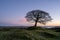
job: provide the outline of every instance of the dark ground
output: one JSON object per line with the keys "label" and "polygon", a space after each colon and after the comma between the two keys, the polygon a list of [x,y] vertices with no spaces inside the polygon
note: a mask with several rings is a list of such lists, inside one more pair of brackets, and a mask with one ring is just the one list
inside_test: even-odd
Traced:
{"label": "dark ground", "polygon": [[38,27],[34,28],[35,27],[31,27],[27,28],[0,28],[0,40],[60,40],[60,29],[52,28],[50,29]]}

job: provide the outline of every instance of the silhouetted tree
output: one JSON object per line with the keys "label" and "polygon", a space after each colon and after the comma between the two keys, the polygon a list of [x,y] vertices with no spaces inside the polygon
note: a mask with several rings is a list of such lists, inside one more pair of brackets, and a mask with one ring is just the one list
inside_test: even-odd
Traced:
{"label": "silhouetted tree", "polygon": [[45,25],[46,23],[47,22],[52,20],[51,16],[48,16],[50,15],[46,12],[41,10],[33,10],[29,12],[28,12],[26,16],[24,17],[28,20],[27,21],[35,22],[35,26],[34,24],[35,28],[37,26],[37,22]]}

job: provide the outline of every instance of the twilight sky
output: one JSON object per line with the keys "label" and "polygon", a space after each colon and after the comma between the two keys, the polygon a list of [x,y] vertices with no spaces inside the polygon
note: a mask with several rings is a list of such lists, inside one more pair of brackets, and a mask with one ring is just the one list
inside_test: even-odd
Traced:
{"label": "twilight sky", "polygon": [[[38,10],[36,9],[42,10],[48,12],[53,19],[52,22],[47,23],[45,26],[60,26],[60,0],[0,0],[0,26],[20,26],[18,25],[23,26],[25,26],[23,25],[28,26],[35,24],[33,23],[27,22],[25,18],[24,18],[26,15],[26,13],[32,10]],[[38,24],[38,25],[42,25],[43,26],[42,24]]]}

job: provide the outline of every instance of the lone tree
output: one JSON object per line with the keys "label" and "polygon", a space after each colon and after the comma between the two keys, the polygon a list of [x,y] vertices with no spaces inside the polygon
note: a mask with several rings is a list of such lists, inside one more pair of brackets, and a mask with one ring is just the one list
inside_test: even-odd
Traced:
{"label": "lone tree", "polygon": [[39,23],[40,23],[45,25],[47,22],[52,20],[51,16],[48,16],[50,15],[46,12],[41,10],[33,10],[29,12],[28,12],[26,16],[24,17],[28,20],[26,21],[30,21],[35,22],[35,25],[34,26],[36,27],[38,22]]}

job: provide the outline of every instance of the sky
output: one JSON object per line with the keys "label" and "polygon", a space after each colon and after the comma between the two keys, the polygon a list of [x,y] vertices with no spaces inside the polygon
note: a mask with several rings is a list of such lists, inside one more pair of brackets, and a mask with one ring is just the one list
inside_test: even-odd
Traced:
{"label": "sky", "polygon": [[0,0],[0,26],[30,26],[35,24],[33,23],[27,22],[25,18],[27,12],[31,11],[32,10],[42,10],[48,12],[53,19],[52,21],[47,23],[46,25],[41,25],[43,24],[38,23],[39,26],[60,26],[60,0]]}

